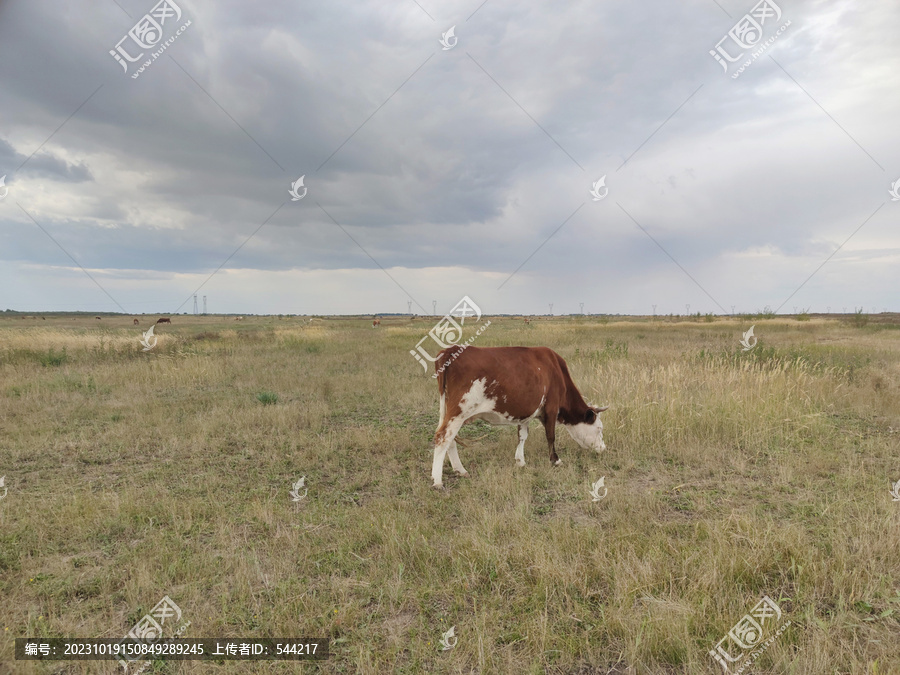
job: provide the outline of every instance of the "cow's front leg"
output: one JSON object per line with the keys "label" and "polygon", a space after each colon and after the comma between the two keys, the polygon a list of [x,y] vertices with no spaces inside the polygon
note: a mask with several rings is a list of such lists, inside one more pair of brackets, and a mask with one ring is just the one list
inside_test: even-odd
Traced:
{"label": "cow's front leg", "polygon": [[521,467],[525,466],[524,453],[524,445],[528,435],[528,421],[518,426],[518,444],[516,449],[515,458],[517,465]]}
{"label": "cow's front leg", "polygon": [[549,449],[550,461],[552,465],[558,465],[562,463],[555,450],[555,428],[557,419],[558,411],[554,410],[546,410],[544,421],[545,432]]}

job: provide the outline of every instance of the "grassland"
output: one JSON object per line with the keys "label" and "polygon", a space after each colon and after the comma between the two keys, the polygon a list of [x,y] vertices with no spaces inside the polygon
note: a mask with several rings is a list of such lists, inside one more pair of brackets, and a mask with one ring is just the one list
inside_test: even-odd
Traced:
{"label": "grassland", "polygon": [[[757,319],[758,346],[744,353],[737,342],[750,322],[709,317],[704,320],[539,319],[529,324],[496,317],[477,345],[549,345],[565,357],[586,399],[612,407],[604,414],[606,454],[585,453],[564,434],[557,438],[562,465],[552,468],[537,422],[525,449],[526,468],[514,466],[515,428],[466,427],[461,436],[478,439],[459,451],[471,478],[445,470],[445,491],[430,488],[431,440],[437,421],[437,387],[408,353],[434,321],[385,318],[379,330],[363,319],[174,317],[151,352],[143,353],[130,317],[81,318],[50,316],[45,320],[0,317],[0,469],[9,492],[0,503],[0,673],[115,673],[114,661],[13,662],[13,637],[120,637],[165,594],[178,603],[191,625],[184,637],[329,637],[333,655],[328,662],[155,662],[149,673],[722,673],[707,653],[764,594],[778,602],[791,625],[754,664],[752,673],[900,673],[900,503],[890,501],[889,488],[900,476],[900,323],[822,319]],[[609,496],[595,504],[588,495],[590,483],[605,475]],[[452,625],[459,638],[456,648],[440,652],[437,640]],[[295,504],[287,491],[303,475],[309,495]]]}

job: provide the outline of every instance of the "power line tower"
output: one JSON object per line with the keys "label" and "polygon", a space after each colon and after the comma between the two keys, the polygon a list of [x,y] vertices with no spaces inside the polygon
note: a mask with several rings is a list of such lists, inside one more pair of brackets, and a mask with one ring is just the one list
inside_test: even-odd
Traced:
{"label": "power line tower", "polygon": [[553,303],[549,303],[549,308],[551,317],[553,314]]}
{"label": "power line tower", "polygon": [[436,305],[437,301],[435,300],[433,300],[433,315],[436,316]]}
{"label": "power line tower", "polygon": [[193,299],[193,314],[196,315],[199,313],[198,310],[197,294],[194,294]]}
{"label": "power line tower", "polygon": [[206,315],[207,313],[207,297],[205,294],[203,297],[203,314]]}
{"label": "power line tower", "polygon": [[412,301],[408,301],[408,314],[412,315],[411,309]]}
{"label": "power line tower", "polygon": [[584,315],[584,303],[582,302],[578,303],[580,304],[581,314]]}

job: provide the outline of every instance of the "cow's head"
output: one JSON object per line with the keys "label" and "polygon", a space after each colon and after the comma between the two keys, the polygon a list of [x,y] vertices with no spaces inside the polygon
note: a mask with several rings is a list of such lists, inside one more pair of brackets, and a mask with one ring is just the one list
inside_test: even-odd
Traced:
{"label": "cow's head", "polygon": [[592,449],[599,453],[607,449],[602,436],[603,425],[598,414],[607,410],[609,406],[602,407],[588,406],[584,416],[583,421],[573,424],[565,425],[566,429],[574,440],[583,448],[588,449]]}

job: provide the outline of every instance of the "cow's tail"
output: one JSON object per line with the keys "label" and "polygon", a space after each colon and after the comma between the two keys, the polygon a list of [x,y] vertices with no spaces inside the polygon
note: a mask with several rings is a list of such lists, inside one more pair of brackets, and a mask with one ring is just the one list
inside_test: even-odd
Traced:
{"label": "cow's tail", "polygon": [[440,411],[439,424],[443,424],[446,411],[445,395],[446,393],[446,382],[447,368],[440,365],[444,362],[444,351],[441,351],[438,355],[437,359],[434,363],[440,398]]}
{"label": "cow's tail", "polygon": [[434,362],[440,398],[439,419],[437,430],[434,439],[435,446],[443,440],[443,431],[446,425],[446,418],[447,411],[446,400],[446,385],[447,369],[446,365],[441,366],[444,362],[444,350],[439,353],[436,361]]}

